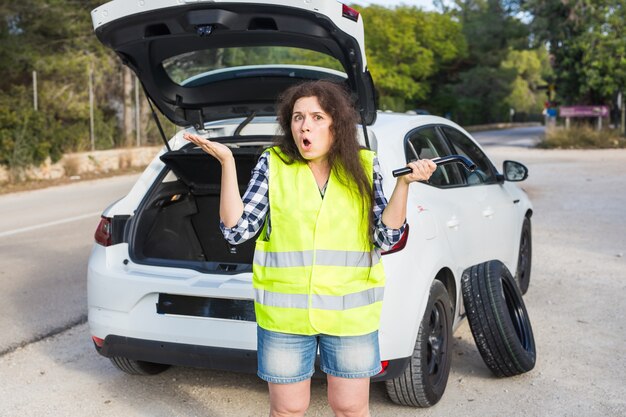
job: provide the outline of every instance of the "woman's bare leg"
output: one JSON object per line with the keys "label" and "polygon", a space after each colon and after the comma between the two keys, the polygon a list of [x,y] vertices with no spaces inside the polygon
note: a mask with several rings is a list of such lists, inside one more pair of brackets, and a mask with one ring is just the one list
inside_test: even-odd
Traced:
{"label": "woman's bare leg", "polygon": [[284,384],[280,384],[268,383],[269,387],[270,401],[270,417],[292,417],[303,416],[308,408],[310,400],[310,379],[296,383]]}

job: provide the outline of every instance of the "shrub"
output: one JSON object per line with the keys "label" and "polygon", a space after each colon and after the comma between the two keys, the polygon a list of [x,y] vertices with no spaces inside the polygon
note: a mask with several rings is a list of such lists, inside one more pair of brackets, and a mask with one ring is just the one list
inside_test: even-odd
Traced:
{"label": "shrub", "polygon": [[617,131],[609,129],[598,130],[588,126],[576,126],[569,129],[559,127],[547,129],[542,141],[537,146],[543,148],[583,149],[587,149],[626,148],[626,138],[620,135]]}
{"label": "shrub", "polygon": [[81,173],[81,163],[78,157],[74,156],[66,156],[63,160],[62,164],[64,169],[65,176],[70,177],[75,176]]}
{"label": "shrub", "polygon": [[22,180],[24,168],[40,164],[49,156],[53,162],[59,161],[63,153],[61,139],[67,135],[58,120],[42,112],[38,112],[18,100],[10,101],[11,100],[0,100],[0,164],[7,166],[12,180]]}
{"label": "shrub", "polygon": [[[70,111],[63,113],[51,106],[41,106],[38,112],[34,110],[30,97],[31,92],[25,87],[16,85],[4,94],[0,94],[0,164],[8,168],[11,182],[25,180],[24,173],[27,168],[39,165],[49,157],[53,163],[61,159],[65,152],[83,151],[91,149],[89,133],[89,118],[74,114]],[[113,147],[115,140],[119,135],[114,112],[110,109],[97,107],[94,112],[95,122],[96,149],[107,149]]]}

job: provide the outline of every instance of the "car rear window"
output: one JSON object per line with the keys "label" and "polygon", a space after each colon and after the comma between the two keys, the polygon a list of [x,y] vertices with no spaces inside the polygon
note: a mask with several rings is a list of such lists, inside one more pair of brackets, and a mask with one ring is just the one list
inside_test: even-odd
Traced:
{"label": "car rear window", "polygon": [[343,73],[343,68],[340,62],[331,56],[315,51],[292,47],[276,46],[256,46],[254,47],[240,47],[218,48],[195,51],[168,58],[162,62],[163,68],[172,81],[180,85],[187,85],[195,79],[208,76],[212,78],[234,74],[223,70],[257,66],[304,66],[319,67]]}

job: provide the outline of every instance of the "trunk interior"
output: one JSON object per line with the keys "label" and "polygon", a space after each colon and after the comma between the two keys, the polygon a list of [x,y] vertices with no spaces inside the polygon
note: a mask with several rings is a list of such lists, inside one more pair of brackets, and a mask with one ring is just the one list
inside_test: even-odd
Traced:
{"label": "trunk interior", "polygon": [[[185,267],[203,271],[227,273],[239,273],[251,270],[256,237],[236,246],[230,245],[224,238],[219,227],[219,200],[221,177],[221,167],[218,161],[201,150],[189,146],[180,150],[170,151],[160,157],[167,167],[139,207],[130,229],[130,242],[131,256],[134,262],[153,265]],[[238,181],[241,195],[244,193],[251,176],[251,172],[268,143],[262,144],[232,148],[236,160]]]}

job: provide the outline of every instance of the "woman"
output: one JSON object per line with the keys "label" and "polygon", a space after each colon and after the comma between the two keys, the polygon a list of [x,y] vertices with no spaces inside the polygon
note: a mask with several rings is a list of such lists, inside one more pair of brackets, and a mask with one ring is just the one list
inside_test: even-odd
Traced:
{"label": "woman", "polygon": [[253,270],[258,337],[258,375],[268,383],[270,396],[270,416],[302,416],[308,407],[310,398],[310,383],[318,346],[320,353],[320,368],[327,374],[329,403],[336,416],[369,416],[369,379],[381,371],[378,343],[378,331],[384,284],[384,275],[379,253],[397,243],[404,229],[408,189],[410,182],[428,179],[437,167],[430,159],[411,162],[412,174],[399,178],[388,204],[382,192],[382,179],[375,153],[360,148],[357,137],[357,116],[347,92],[337,84],[326,81],[313,81],[297,85],[284,92],[278,101],[278,121],[284,135],[277,137],[276,145],[261,155],[243,199],[239,196],[234,157],[227,146],[190,134],[183,136],[220,161],[222,168],[220,212],[224,237],[234,245],[252,237],[263,227],[256,243]]}

